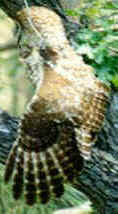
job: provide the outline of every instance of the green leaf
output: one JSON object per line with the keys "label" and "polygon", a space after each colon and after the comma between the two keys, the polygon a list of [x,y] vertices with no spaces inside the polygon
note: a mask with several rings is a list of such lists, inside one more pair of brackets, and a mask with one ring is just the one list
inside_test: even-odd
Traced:
{"label": "green leaf", "polygon": [[[112,80],[112,84],[118,89],[118,74],[114,75],[116,76],[113,76]],[[118,72],[118,71],[117,70],[117,72]]]}
{"label": "green leaf", "polygon": [[118,7],[118,2],[114,3],[116,2],[107,2],[104,7],[104,8],[109,9],[117,9]]}

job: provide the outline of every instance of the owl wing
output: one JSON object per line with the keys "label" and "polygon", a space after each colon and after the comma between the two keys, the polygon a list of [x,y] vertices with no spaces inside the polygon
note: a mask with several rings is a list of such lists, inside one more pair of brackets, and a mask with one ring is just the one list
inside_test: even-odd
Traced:
{"label": "owl wing", "polygon": [[81,107],[83,110],[83,121],[80,128],[75,128],[75,133],[76,139],[78,143],[78,147],[81,153],[81,155],[85,160],[89,160],[91,156],[91,154],[92,148],[97,139],[98,134],[104,123],[105,115],[109,101],[110,89],[107,85],[100,81],[101,80],[96,79],[95,81],[95,85],[93,89],[88,89],[86,88],[83,94],[83,98],[82,100]]}
{"label": "owl wing", "polygon": [[[77,147],[73,126],[72,122],[67,119],[65,119],[61,113],[47,113],[47,108],[49,108],[49,104],[44,99],[40,99],[40,102],[35,100],[36,101],[29,106],[29,111],[25,113],[20,123],[18,139],[14,144],[8,159],[5,174],[5,181],[8,182],[13,173],[13,195],[15,199],[19,198],[24,190],[25,197],[26,199],[26,203],[30,205],[34,204],[39,197],[40,203],[46,203],[53,197],[60,197],[64,191],[64,187],[63,183],[68,181],[72,182],[75,176],[79,174],[83,167],[83,160]],[[40,108],[40,112],[36,109]]]}
{"label": "owl wing", "polygon": [[[13,195],[15,199],[18,199],[24,190],[24,192],[27,204],[31,205],[35,203],[38,197],[41,203],[46,203],[53,197],[60,197],[64,192],[64,182],[73,182],[73,179],[79,175],[83,167],[83,159],[89,159],[90,157],[93,144],[96,140],[97,135],[104,121],[106,106],[108,102],[108,88],[102,83],[99,81],[94,89],[88,89],[83,85],[84,91],[77,95],[81,97],[78,109],[74,108],[74,104],[66,102],[60,103],[51,101],[42,97],[34,96],[31,103],[28,108],[28,110],[24,115],[20,123],[17,141],[14,144],[8,159],[5,174],[5,181],[8,182],[13,174],[14,178],[13,185]],[[60,106],[61,112],[59,109]]]}
{"label": "owl wing", "polygon": [[[28,65],[28,71],[37,87],[36,92],[26,112],[21,120],[19,127],[18,138],[14,144],[8,159],[5,174],[5,181],[8,182],[13,174],[14,178],[13,183],[13,195],[15,199],[18,199],[24,190],[24,192],[27,204],[32,205],[39,198],[42,203],[47,203],[53,196],[58,197],[62,195],[64,191],[64,182],[71,181],[79,174],[83,167],[83,156],[85,159],[90,156],[91,146],[95,140],[96,132],[98,132],[102,125],[104,118],[104,113],[106,106],[108,96],[107,89],[101,82],[96,79],[94,75],[90,70],[77,55],[67,40],[62,22],[58,15],[51,11],[43,7],[30,7],[29,10],[31,19],[28,23],[26,8],[18,12],[18,18],[26,30],[26,36],[29,35],[31,49],[29,46],[29,39],[28,42],[28,50],[33,52],[27,55],[27,50],[23,59],[24,63]],[[39,35],[43,38],[44,47],[47,56],[41,56],[40,55],[39,50],[41,45],[38,36],[36,41],[37,30]],[[44,79],[40,74],[40,70],[44,71],[45,75]],[[47,57],[48,55],[49,61],[46,65],[45,63]],[[35,26],[35,32],[32,28],[31,23]],[[37,52],[36,57],[33,58],[33,53]],[[57,99],[57,103],[52,102]]]}

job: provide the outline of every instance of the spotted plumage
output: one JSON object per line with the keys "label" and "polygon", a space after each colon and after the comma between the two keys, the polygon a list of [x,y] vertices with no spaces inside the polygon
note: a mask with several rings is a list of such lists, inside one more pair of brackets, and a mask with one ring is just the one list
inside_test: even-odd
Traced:
{"label": "spotted plumage", "polygon": [[53,197],[60,197],[64,191],[64,182],[73,182],[73,179],[79,175],[83,167],[83,159],[89,159],[90,157],[92,145],[96,141],[97,135],[103,124],[107,104],[109,96],[109,87],[95,77],[94,73],[89,66],[85,65],[81,57],[78,56],[67,40],[64,28],[60,18],[55,12],[43,7],[30,7],[18,12],[17,17],[18,21],[22,24],[24,31],[20,45],[20,55],[24,64],[28,68],[27,72],[36,86],[35,94],[27,108],[26,112],[21,119],[17,140],[14,144],[8,159],[5,174],[5,180],[7,183],[14,172],[13,191],[13,195],[15,199],[18,199],[24,190],[26,203],[32,205],[39,199],[41,203],[46,203]]}
{"label": "spotted plumage", "polygon": [[19,136],[16,142],[13,147],[7,163],[6,173],[5,176],[5,180],[8,181],[10,177],[14,167],[15,167],[14,177],[13,192],[14,199],[18,199],[20,196],[24,187],[26,202],[31,205],[36,201],[36,198],[39,198],[42,203],[46,203],[52,197],[59,197],[63,194],[64,190],[64,186],[63,185],[64,181],[73,181],[74,177],[77,176],[83,167],[83,160],[77,147],[75,137],[74,131],[72,128],[73,124],[68,120],[60,118],[59,121],[60,113],[45,113],[48,103],[43,99],[39,101],[41,105],[40,107],[45,114],[40,114],[40,112],[37,112],[36,105],[38,104],[34,103],[31,105],[30,112],[27,112],[23,117],[21,121],[19,132]]}

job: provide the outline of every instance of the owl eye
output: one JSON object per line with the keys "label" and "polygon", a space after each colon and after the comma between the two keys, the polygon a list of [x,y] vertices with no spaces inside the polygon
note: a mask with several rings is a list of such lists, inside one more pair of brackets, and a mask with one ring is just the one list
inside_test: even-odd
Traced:
{"label": "owl eye", "polygon": [[40,50],[40,55],[45,58],[46,62],[48,62],[48,61],[53,63],[54,64],[55,64],[58,57],[56,51],[52,50],[52,49],[48,47],[44,49],[42,47]]}

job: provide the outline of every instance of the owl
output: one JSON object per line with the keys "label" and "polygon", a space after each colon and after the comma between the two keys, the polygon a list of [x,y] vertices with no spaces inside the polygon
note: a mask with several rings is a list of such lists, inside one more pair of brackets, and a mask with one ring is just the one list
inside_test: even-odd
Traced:
{"label": "owl", "polygon": [[13,174],[13,197],[18,200],[24,191],[26,203],[32,206],[38,199],[42,203],[47,203],[52,198],[60,197],[64,192],[64,183],[68,181],[72,183],[82,170],[85,161],[89,159],[91,155],[91,149],[103,124],[106,109],[109,98],[110,91],[109,87],[97,78],[91,68],[87,65],[85,65],[82,59],[71,46],[68,40],[60,17],[55,12],[43,7],[32,6],[23,9],[17,13],[17,19],[20,23],[24,31],[20,43],[19,53],[23,63],[26,67],[29,76],[36,88],[35,93],[31,101],[27,107],[26,113],[22,117],[19,126],[17,139],[13,146],[7,161],[5,173],[5,182],[8,182]]}

